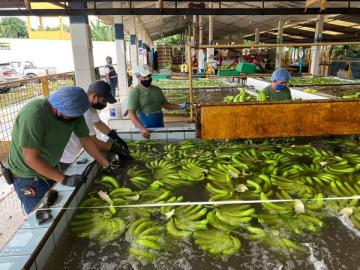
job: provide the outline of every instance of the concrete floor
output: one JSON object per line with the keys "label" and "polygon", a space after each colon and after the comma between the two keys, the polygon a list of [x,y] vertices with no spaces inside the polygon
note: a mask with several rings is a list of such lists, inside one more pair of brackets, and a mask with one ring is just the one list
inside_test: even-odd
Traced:
{"label": "concrete floor", "polygon": [[0,177],[0,214],[1,218],[0,227],[0,250],[2,249],[21,225],[22,225],[26,218],[26,214],[24,214],[21,204],[12,186],[10,186],[4,181],[3,177]]}

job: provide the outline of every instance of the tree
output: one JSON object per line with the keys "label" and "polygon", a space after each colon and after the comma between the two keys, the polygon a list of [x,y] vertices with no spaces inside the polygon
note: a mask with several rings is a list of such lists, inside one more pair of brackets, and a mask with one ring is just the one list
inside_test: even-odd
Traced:
{"label": "tree", "polygon": [[104,24],[99,20],[94,21],[96,22],[90,21],[90,25],[92,36],[92,40],[97,41],[114,41],[115,39],[114,31],[113,27],[108,26]]}
{"label": "tree", "polygon": [[181,45],[181,36],[180,34],[176,34],[171,36],[161,38],[155,41],[157,45]]}
{"label": "tree", "polygon": [[22,20],[18,18],[14,17],[5,17],[0,20],[0,38],[28,38],[28,35],[25,22]]}

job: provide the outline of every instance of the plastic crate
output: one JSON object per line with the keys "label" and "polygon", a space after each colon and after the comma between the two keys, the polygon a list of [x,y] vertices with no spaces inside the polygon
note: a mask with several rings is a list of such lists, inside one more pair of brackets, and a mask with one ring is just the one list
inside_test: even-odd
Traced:
{"label": "plastic crate", "polygon": [[239,73],[243,73],[247,74],[252,73],[256,73],[256,65],[251,63],[244,62],[240,62],[242,63],[237,64],[235,68]]}
{"label": "plastic crate", "polygon": [[235,70],[218,70],[218,76],[236,76],[240,74],[239,71]]}
{"label": "plastic crate", "polygon": [[164,79],[168,79],[169,77],[169,75],[165,74],[152,74],[152,78],[155,80]]}

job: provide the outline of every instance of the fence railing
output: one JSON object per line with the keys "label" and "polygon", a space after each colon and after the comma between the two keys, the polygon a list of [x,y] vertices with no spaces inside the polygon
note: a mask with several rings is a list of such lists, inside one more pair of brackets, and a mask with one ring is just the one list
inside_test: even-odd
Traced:
{"label": "fence railing", "polygon": [[16,116],[23,105],[32,100],[42,98],[48,96],[51,92],[56,90],[63,86],[67,86],[74,85],[73,72],[67,72],[69,73],[64,73],[27,79],[19,80],[0,84],[0,160],[4,160],[7,158],[9,146],[11,141],[11,135],[12,129]]}

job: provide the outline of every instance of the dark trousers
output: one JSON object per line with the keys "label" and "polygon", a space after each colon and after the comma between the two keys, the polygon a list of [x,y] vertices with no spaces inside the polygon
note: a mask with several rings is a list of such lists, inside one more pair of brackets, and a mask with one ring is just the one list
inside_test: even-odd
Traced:
{"label": "dark trousers", "polygon": [[54,185],[55,181],[51,180],[47,180],[36,178],[28,178],[13,176],[15,193],[16,192],[18,197],[22,203],[25,211],[28,214],[36,207],[50,187]]}
{"label": "dark trousers", "polygon": [[112,96],[115,98],[116,92],[116,88],[118,84],[118,80],[116,76],[115,78],[110,78],[110,83]]}

